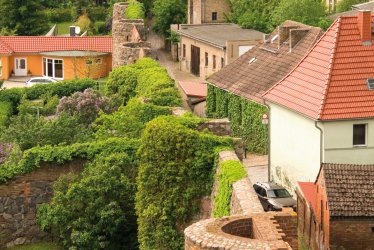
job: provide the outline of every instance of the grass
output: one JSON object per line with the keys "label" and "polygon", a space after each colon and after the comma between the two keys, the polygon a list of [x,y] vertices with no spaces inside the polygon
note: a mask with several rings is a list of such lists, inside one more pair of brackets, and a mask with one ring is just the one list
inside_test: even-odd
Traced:
{"label": "grass", "polygon": [[32,244],[20,246],[16,246],[8,249],[13,250],[60,250],[63,249],[58,246],[58,245],[51,243],[34,243],[36,244]]}
{"label": "grass", "polygon": [[68,33],[70,33],[69,26],[73,25],[73,22],[63,22],[61,23],[57,23],[58,35],[70,34]]}

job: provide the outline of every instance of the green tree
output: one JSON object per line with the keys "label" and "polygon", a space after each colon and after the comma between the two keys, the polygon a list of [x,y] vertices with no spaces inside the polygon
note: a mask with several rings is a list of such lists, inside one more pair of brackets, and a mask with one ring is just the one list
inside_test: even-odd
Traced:
{"label": "green tree", "polygon": [[187,0],[155,0],[153,4],[154,24],[153,29],[158,33],[164,35],[164,37],[170,37],[170,24],[176,24],[185,23],[187,15]]}
{"label": "green tree", "polygon": [[342,12],[346,11],[351,10],[352,6],[353,5],[365,2],[367,2],[367,0],[339,0],[336,6],[336,12]]}
{"label": "green tree", "polygon": [[38,221],[42,230],[49,232],[57,238],[68,249],[78,249],[87,250],[102,249],[125,250],[137,249],[137,228],[134,203],[136,188],[135,180],[137,173],[137,162],[135,156],[125,153],[113,153],[108,156],[101,155],[92,163],[88,165],[80,176],[66,176],[59,179],[54,186],[54,196],[50,204],[45,204],[38,208]]}
{"label": "green tree", "polygon": [[48,31],[49,27],[48,23],[45,20],[45,15],[43,11],[43,7],[41,4],[41,0],[0,0],[0,26],[8,29],[9,30],[15,30],[18,35],[42,35]]}
{"label": "green tree", "polygon": [[[324,5],[322,1],[316,0],[281,0],[279,4],[275,10],[272,16],[272,20],[274,25],[278,25],[287,20],[291,20],[314,26],[326,26],[325,22],[326,18],[326,10]],[[320,24],[323,23],[323,25]]]}

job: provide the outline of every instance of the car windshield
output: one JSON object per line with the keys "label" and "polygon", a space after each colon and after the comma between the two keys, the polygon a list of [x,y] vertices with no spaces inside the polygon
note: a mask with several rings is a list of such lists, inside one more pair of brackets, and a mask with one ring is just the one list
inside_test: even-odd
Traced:
{"label": "car windshield", "polygon": [[272,189],[274,190],[269,190],[267,191],[268,197],[269,198],[287,198],[291,197],[291,196],[287,190],[285,189]]}

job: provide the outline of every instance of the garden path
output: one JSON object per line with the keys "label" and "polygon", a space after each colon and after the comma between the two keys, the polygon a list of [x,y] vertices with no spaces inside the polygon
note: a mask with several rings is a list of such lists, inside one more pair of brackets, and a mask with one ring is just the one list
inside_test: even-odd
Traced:
{"label": "garden path", "polygon": [[247,155],[247,158],[243,159],[243,163],[247,172],[248,176],[250,180],[253,184],[257,182],[267,182],[268,180],[268,155],[260,155],[251,154]]}

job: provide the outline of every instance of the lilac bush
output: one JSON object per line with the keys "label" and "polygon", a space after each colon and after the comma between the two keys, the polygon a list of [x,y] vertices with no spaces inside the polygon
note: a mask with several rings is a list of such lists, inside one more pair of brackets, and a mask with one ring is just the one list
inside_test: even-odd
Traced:
{"label": "lilac bush", "polygon": [[14,146],[13,144],[5,143],[0,143],[0,164],[4,163],[7,159],[12,151]]}
{"label": "lilac bush", "polygon": [[74,93],[71,97],[65,97],[61,98],[58,106],[57,107],[57,114],[60,114],[64,112],[70,115],[77,115],[82,123],[88,124],[92,123],[98,116],[99,112],[102,111],[105,113],[110,113],[114,111],[114,109],[110,103],[109,97],[102,96],[97,92],[91,89],[87,89],[83,92],[78,92]]}

